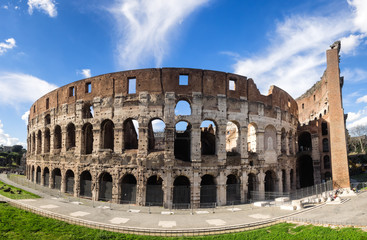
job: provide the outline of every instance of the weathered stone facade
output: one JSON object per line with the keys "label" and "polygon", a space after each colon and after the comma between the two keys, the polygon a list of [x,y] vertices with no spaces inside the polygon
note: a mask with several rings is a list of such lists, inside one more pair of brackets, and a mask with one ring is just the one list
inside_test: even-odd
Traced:
{"label": "weathered stone facade", "polygon": [[[296,187],[296,141],[298,110],[296,101],[284,91],[274,86],[270,90],[268,96],[261,95],[252,79],[233,74],[206,70],[175,68],[145,69],[107,74],[75,82],[52,91],[35,102],[31,108],[28,129],[28,140],[27,177],[41,184],[80,196],[91,197],[96,200],[111,200],[116,203],[132,202],[141,205],[151,203],[168,207],[174,204],[191,204],[196,207],[202,204],[214,202],[220,206],[232,202],[246,202],[251,196],[250,191],[257,191],[264,196],[265,191],[289,192]],[[191,114],[177,115],[176,104],[180,101],[186,101],[190,106]],[[156,119],[161,119],[165,123],[164,133],[153,133],[152,122]],[[184,130],[176,130],[176,124],[183,121],[189,126]],[[208,127],[200,126],[204,120],[211,120],[214,126]],[[180,84],[180,76],[188,76],[188,82]],[[235,135],[228,133],[235,130]],[[229,143],[233,147],[226,147]]]}

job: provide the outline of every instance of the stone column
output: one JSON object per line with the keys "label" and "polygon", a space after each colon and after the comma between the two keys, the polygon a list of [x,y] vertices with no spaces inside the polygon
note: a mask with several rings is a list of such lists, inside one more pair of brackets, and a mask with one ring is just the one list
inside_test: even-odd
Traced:
{"label": "stone column", "polygon": [[227,123],[225,122],[219,122],[216,124],[218,124],[216,132],[216,151],[218,158],[218,162],[220,162],[222,166],[226,164],[226,131]]}
{"label": "stone column", "polygon": [[264,130],[262,129],[258,129],[256,133],[256,152],[259,154],[263,154],[264,152]]}
{"label": "stone column", "polygon": [[74,186],[73,190],[74,194],[74,197],[79,197],[80,195],[80,175],[78,171],[77,170],[74,174]]}
{"label": "stone column", "polygon": [[265,174],[261,168],[260,173],[259,171],[257,178],[258,176],[258,188],[259,196],[259,200],[265,200]]}
{"label": "stone column", "polygon": [[314,184],[318,184],[321,183],[320,162],[320,158],[319,143],[319,139],[318,134],[313,134],[311,135],[312,145],[312,156],[313,166]]}
{"label": "stone column", "polygon": [[118,176],[115,174],[113,174],[112,177],[112,202],[118,204],[119,202],[119,193]]}
{"label": "stone column", "polygon": [[171,171],[166,171],[166,176],[163,182],[162,187],[164,191],[163,202],[165,208],[169,208],[170,209],[172,208],[172,204],[173,196],[172,197],[173,189],[173,182],[172,175]]}
{"label": "stone column", "polygon": [[192,197],[191,199],[191,203],[194,208],[196,208],[200,207],[200,185],[201,179],[199,175],[199,169],[193,169],[193,177],[192,181],[193,180],[190,185],[191,185],[191,193]]}
{"label": "stone column", "polygon": [[217,202],[218,206],[222,206],[226,204],[226,178],[223,171],[222,173],[222,170],[217,178]]}
{"label": "stone column", "polygon": [[239,134],[240,146],[239,151],[241,155],[241,164],[247,164],[249,163],[248,156],[248,150],[247,139],[248,129],[246,124],[245,126],[241,126],[238,130],[239,130]]}
{"label": "stone column", "polygon": [[44,151],[45,145],[45,128],[43,128],[41,135],[41,154],[43,154],[46,152]]}
{"label": "stone column", "polygon": [[100,144],[101,136],[100,138],[101,132],[100,125],[98,124],[93,124],[93,153],[98,153],[98,152],[100,149]]}
{"label": "stone column", "polygon": [[40,181],[41,186],[44,186],[44,178],[43,173],[44,175],[44,168],[41,168],[41,172],[40,177],[41,178]]}
{"label": "stone column", "polygon": [[278,192],[282,193],[283,191],[283,179],[282,174],[283,176],[283,172],[282,170],[278,170],[276,176],[277,174],[277,180],[276,180],[278,184],[277,185],[277,189],[274,190],[277,192]]}
{"label": "stone column", "polygon": [[281,131],[277,131],[276,135],[277,143],[277,155],[281,155],[282,154],[281,151],[281,143],[282,145],[281,141],[281,137],[282,133]]}
{"label": "stone column", "polygon": [[289,131],[286,135],[285,139],[286,145],[286,155],[288,156],[290,154],[289,147]]}
{"label": "stone column", "polygon": [[75,149],[74,153],[76,156],[80,156],[82,152],[82,126],[80,125],[75,125]]}
{"label": "stone column", "polygon": [[49,172],[49,188],[53,188],[54,186],[54,180],[52,172],[52,170],[50,167]]}
{"label": "stone column", "polygon": [[50,155],[53,155],[54,153],[55,148],[54,145],[54,132],[53,130],[55,129],[50,129]]}
{"label": "stone column", "polygon": [[175,129],[175,127],[169,126],[166,123],[165,134],[165,148],[164,153],[165,165],[169,165],[173,164],[175,158],[174,153]]}
{"label": "stone column", "polygon": [[201,134],[200,123],[192,123],[191,136],[191,161],[194,162],[201,162]]}
{"label": "stone column", "polygon": [[290,169],[286,169],[285,172],[286,175],[285,178],[286,183],[285,181],[285,188],[286,186],[285,192],[290,192],[291,188],[290,183]]}
{"label": "stone column", "polygon": [[241,182],[241,203],[246,203],[247,201],[248,185],[248,176],[247,172],[243,169],[242,171]]}
{"label": "stone column", "polygon": [[66,127],[61,127],[61,140],[62,138],[61,147],[61,153],[66,153],[66,142],[67,134]]}
{"label": "stone column", "polygon": [[121,123],[115,123],[114,132],[114,151],[116,154],[120,154],[122,153],[123,145],[123,124]]}
{"label": "stone column", "polygon": [[66,171],[62,171],[61,169],[61,176],[62,174],[61,179],[61,186],[60,191],[63,193],[67,192],[66,191]]}

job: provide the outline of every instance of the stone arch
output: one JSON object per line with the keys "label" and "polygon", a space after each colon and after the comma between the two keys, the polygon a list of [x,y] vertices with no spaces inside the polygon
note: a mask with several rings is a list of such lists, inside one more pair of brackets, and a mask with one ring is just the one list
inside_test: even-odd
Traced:
{"label": "stone arch", "polygon": [[190,180],[185,176],[181,175],[177,177],[176,177],[173,184],[173,204],[178,208],[182,208],[189,207],[191,202],[191,197]]}
{"label": "stone arch", "polygon": [[51,119],[50,114],[47,114],[44,119],[44,123],[46,127],[48,125],[51,124]]}
{"label": "stone arch", "polygon": [[248,180],[247,184],[248,188],[247,193],[247,199],[250,200],[254,200],[255,196],[254,192],[257,191],[257,178],[255,174],[253,173],[249,173],[248,176]]}
{"label": "stone arch", "polygon": [[80,196],[87,197],[92,197],[92,177],[89,171],[87,170],[86,170],[82,172],[80,176]]}
{"label": "stone arch", "polygon": [[114,149],[114,124],[111,120],[107,119],[101,123],[101,142],[102,146],[100,146],[104,149],[109,149],[113,151]]}
{"label": "stone arch", "polygon": [[192,128],[190,123],[185,121],[179,121],[175,126],[175,133],[174,152],[175,158],[183,161],[190,162],[191,160],[191,130]]}
{"label": "stone arch", "polygon": [[275,192],[276,190],[275,186],[276,180],[277,179],[276,176],[275,172],[271,170],[269,170],[265,172],[265,192]]}
{"label": "stone arch", "polygon": [[175,115],[179,115],[183,116],[187,115],[185,116],[191,115],[191,105],[189,101],[185,99],[181,99],[176,103],[175,110]]}
{"label": "stone arch", "polygon": [[258,128],[256,124],[254,123],[250,123],[248,126],[248,134],[247,138],[248,150],[250,152],[254,152],[255,154],[257,147],[257,128]]}
{"label": "stone arch", "polygon": [[148,128],[148,150],[151,151],[161,151],[165,149],[165,126],[166,128],[165,122],[158,118],[154,118],[149,121]]}
{"label": "stone arch", "polygon": [[93,118],[94,116],[94,111],[92,103],[88,102],[86,102],[83,104],[82,111],[82,118],[86,119]]}
{"label": "stone arch", "polygon": [[276,151],[277,147],[276,134],[276,130],[274,126],[272,125],[268,125],[265,127],[264,138],[264,146],[266,151]]}
{"label": "stone arch", "polygon": [[146,190],[146,205],[158,206],[162,206],[163,204],[163,192],[162,185],[163,181],[162,178],[157,175],[153,175],[147,179]]}
{"label": "stone arch", "polygon": [[37,134],[37,154],[40,154],[42,150],[42,133],[40,129]]}
{"label": "stone arch", "polygon": [[69,123],[66,128],[66,134],[67,132],[66,141],[66,150],[69,150],[75,147],[75,125],[73,123]]}
{"label": "stone arch", "polygon": [[53,184],[52,188],[56,189],[61,190],[61,185],[62,179],[61,170],[58,168],[54,168],[52,172]]}
{"label": "stone arch", "polygon": [[99,189],[98,200],[104,201],[108,201],[112,200],[112,190],[113,182],[111,174],[107,172],[102,172],[99,178]]}
{"label": "stone arch", "polygon": [[82,128],[82,154],[91,154],[93,151],[93,127],[91,123],[86,123]]}
{"label": "stone arch", "polygon": [[50,151],[50,138],[51,138],[50,134],[50,130],[49,128],[45,128],[44,135],[44,153],[49,153]]}
{"label": "stone arch", "polygon": [[202,155],[215,155],[216,153],[216,130],[217,128],[215,122],[211,120],[205,120],[201,123],[200,127],[201,131],[201,151]]}
{"label": "stone arch", "polygon": [[138,121],[132,118],[129,118],[125,120],[123,124],[124,140],[124,149],[138,149],[139,130],[139,125]]}
{"label": "stone arch", "polygon": [[226,185],[226,194],[227,204],[239,204],[241,201],[240,187],[241,189],[240,183],[240,179],[236,176],[234,174],[230,174],[227,176]]}
{"label": "stone arch", "polygon": [[298,140],[299,150],[300,152],[305,151],[310,151],[312,150],[312,146],[311,135],[309,132],[303,132],[299,135]]}
{"label": "stone arch", "polygon": [[239,146],[240,143],[239,138],[240,140],[239,124],[236,122],[232,121],[228,121],[227,123],[226,130],[226,149],[227,155],[238,155],[240,147]]}
{"label": "stone arch", "polygon": [[313,161],[310,155],[304,154],[298,158],[298,169],[299,173],[300,187],[302,188],[314,185],[313,168]]}
{"label": "stone arch", "polygon": [[62,143],[62,139],[61,128],[59,125],[56,125],[54,129],[54,149],[61,149],[62,144],[60,143]]}
{"label": "stone arch", "polygon": [[49,184],[50,175],[49,168],[47,167],[45,167],[43,171],[43,178],[44,186],[47,186],[48,188]]}
{"label": "stone arch", "polygon": [[136,193],[137,190],[136,185],[137,187],[137,181],[134,175],[130,174],[126,174],[122,177],[121,182],[121,203],[133,204],[136,203]]}
{"label": "stone arch", "polygon": [[200,190],[200,203],[201,207],[205,207],[205,204],[211,204],[216,203],[217,199],[217,188],[215,180],[216,179],[212,176],[214,175],[206,174],[201,177]]}
{"label": "stone arch", "polygon": [[36,182],[37,184],[41,184],[41,169],[39,165],[36,169]]}
{"label": "stone arch", "polygon": [[66,171],[65,176],[66,189],[64,190],[68,193],[74,193],[74,187],[75,181],[74,172],[70,169]]}

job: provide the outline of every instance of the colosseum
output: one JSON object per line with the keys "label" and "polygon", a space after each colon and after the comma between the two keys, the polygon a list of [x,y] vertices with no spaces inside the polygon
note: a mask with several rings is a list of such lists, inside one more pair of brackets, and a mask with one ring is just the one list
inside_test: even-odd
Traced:
{"label": "colosseum", "polygon": [[[343,135],[334,137],[334,130],[345,135],[344,115],[341,102],[341,88],[339,72],[339,57],[340,43],[335,43],[327,52],[327,68],[321,80],[303,96],[296,100],[283,90],[271,85],[268,95],[262,95],[252,79],[235,74],[206,70],[182,68],[160,68],[135,70],[106,74],[74,82],[50,92],[39,99],[31,107],[28,126],[28,147],[26,173],[28,180],[77,196],[116,203],[126,203],[142,205],[155,205],[167,207],[188,206],[198,207],[210,204],[222,205],[247,202],[253,199],[264,199],[269,192],[287,193],[299,188],[319,183],[332,176],[339,186],[348,187],[346,164],[346,155],[343,151]],[[318,142],[333,137],[338,139],[334,145],[328,142],[328,151],[339,149],[335,156],[329,156]],[[329,163],[320,163],[327,154]]]}

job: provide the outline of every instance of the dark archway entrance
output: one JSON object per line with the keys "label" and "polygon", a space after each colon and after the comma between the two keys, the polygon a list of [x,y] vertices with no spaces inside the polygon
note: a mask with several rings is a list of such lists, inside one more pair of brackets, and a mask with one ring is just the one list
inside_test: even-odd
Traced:
{"label": "dark archway entrance", "polygon": [[231,174],[229,175],[228,175],[226,183],[226,194],[227,204],[238,204],[241,202],[240,189],[240,182],[236,176],[232,174]]}
{"label": "dark archway entrance", "polygon": [[254,191],[256,191],[256,175],[252,173],[251,172],[248,176],[248,186],[247,199],[251,201],[254,200]]}
{"label": "dark archway entrance", "polygon": [[91,189],[92,185],[92,179],[91,175],[89,171],[84,171],[80,176],[80,196],[87,197],[92,197],[92,193]]}
{"label": "dark archway entrance", "polygon": [[99,187],[99,200],[106,201],[112,200],[112,177],[109,173],[105,172],[100,176]]}
{"label": "dark archway entrance", "polygon": [[308,155],[303,155],[298,158],[299,175],[300,185],[301,189],[302,188],[314,185],[313,170],[313,163],[312,158]]}
{"label": "dark archway entrance", "polygon": [[44,186],[48,186],[47,187],[49,186],[49,176],[50,178],[49,169],[46,167],[45,167],[43,175],[44,179]]}
{"label": "dark archway entrance", "polygon": [[268,199],[272,197],[272,192],[275,192],[275,186],[276,176],[274,172],[269,170],[270,171],[266,171],[265,180],[265,198]]}
{"label": "dark archway entrance", "polygon": [[175,208],[187,208],[190,206],[191,200],[191,195],[190,182],[188,178],[184,176],[180,176],[175,179],[173,186],[174,184],[173,191],[173,203]]}
{"label": "dark archway entrance", "polygon": [[74,174],[72,170],[68,170],[66,173],[65,177],[66,183],[66,192],[69,193],[73,193],[74,191]]}
{"label": "dark archway entrance", "polygon": [[41,169],[38,165],[36,172],[36,182],[37,184],[41,184]]}
{"label": "dark archway entrance", "polygon": [[312,149],[311,134],[308,132],[304,132],[300,134],[298,138],[299,151],[301,152],[304,151],[311,151]]}
{"label": "dark archway entrance", "polygon": [[163,197],[162,182],[163,182],[162,178],[161,178],[156,175],[149,177],[147,181],[146,194],[146,205],[158,206],[162,206],[163,204]]}
{"label": "dark archway entrance", "polygon": [[217,189],[216,184],[214,180],[214,176],[210,175],[207,174],[203,176],[201,181],[200,196],[200,205],[201,207],[212,206],[216,201]]}
{"label": "dark archway entrance", "polygon": [[131,174],[128,174],[123,177],[121,185],[121,203],[135,203],[136,201],[136,188],[137,182],[135,177]]}
{"label": "dark archway entrance", "polygon": [[59,168],[57,168],[53,170],[53,182],[54,180],[53,187],[55,189],[59,189],[60,191],[61,187],[61,172]]}

